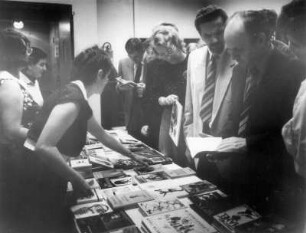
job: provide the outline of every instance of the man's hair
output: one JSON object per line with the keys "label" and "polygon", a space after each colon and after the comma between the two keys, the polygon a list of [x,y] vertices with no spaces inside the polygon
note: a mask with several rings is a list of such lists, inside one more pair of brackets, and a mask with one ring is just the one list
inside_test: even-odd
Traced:
{"label": "man's hair", "polygon": [[29,64],[33,65],[37,64],[40,60],[45,59],[47,58],[47,54],[41,49],[36,47],[32,47],[32,52],[28,59],[29,59]]}
{"label": "man's hair", "polygon": [[200,26],[201,24],[213,21],[220,17],[221,17],[224,22],[225,23],[228,17],[226,12],[221,8],[215,5],[210,5],[200,9],[197,14],[195,20],[195,26],[199,33],[200,31]]}
{"label": "man's hair", "polygon": [[142,42],[139,38],[132,38],[128,39],[125,45],[125,50],[126,48],[127,53],[139,52],[143,52],[144,50],[144,46]]}
{"label": "man's hair", "polygon": [[113,77],[110,77],[110,76],[114,76],[118,75],[107,53],[97,46],[93,46],[93,47],[87,49],[80,53],[74,60],[72,72],[72,80],[82,80],[85,85],[89,85],[93,83],[96,79],[98,71],[101,69],[103,70],[103,79],[107,76],[105,75],[110,73],[110,74],[109,79]]}
{"label": "man's hair", "polygon": [[250,38],[254,38],[261,33],[264,33],[268,41],[269,40],[271,39],[275,32],[276,27],[277,15],[275,11],[266,9],[262,9],[264,10],[256,10],[240,11],[235,13],[231,16],[229,20],[232,20],[233,18],[240,17],[242,20],[246,31]]}
{"label": "man's hair", "polygon": [[302,0],[294,0],[289,3],[283,6],[281,10],[280,16],[279,16],[277,24],[279,31],[284,33],[293,35],[296,38],[301,41],[305,41],[306,39],[306,25],[305,27],[306,19],[306,1]]}

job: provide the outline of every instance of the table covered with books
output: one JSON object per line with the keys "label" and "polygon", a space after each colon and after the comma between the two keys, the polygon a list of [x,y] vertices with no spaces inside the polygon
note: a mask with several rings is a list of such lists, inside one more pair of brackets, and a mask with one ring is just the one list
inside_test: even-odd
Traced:
{"label": "table covered with books", "polygon": [[[213,184],[207,181],[199,179],[190,167],[182,168],[172,162],[171,158],[162,156],[162,154],[130,136],[122,128],[109,131],[133,152],[148,157],[152,163],[149,167],[145,167],[111,150],[93,139],[89,139],[79,158],[70,161],[69,165],[83,175],[92,189],[92,196],[76,200],[70,207],[76,230],[81,233],[120,232],[140,232],[149,233],[182,232],[186,233],[196,232],[200,233],[211,232],[282,232],[286,233],[295,232],[300,232],[300,227],[284,219],[274,215],[262,216],[253,208],[243,203],[233,203],[230,198]],[[72,186],[68,184],[67,193],[70,201],[69,195],[73,196]]]}

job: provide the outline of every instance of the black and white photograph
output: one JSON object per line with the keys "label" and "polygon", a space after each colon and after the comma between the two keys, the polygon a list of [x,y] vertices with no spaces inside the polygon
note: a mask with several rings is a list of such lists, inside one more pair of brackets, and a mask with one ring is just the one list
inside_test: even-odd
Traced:
{"label": "black and white photograph", "polygon": [[[306,81],[306,0],[0,0],[0,233],[95,233],[121,231],[148,233],[189,232],[227,232],[236,233],[270,231],[288,233],[306,233]],[[177,209],[167,212],[169,222],[165,222],[165,213],[156,212],[153,226],[148,226],[137,205],[144,201],[169,198],[178,198],[201,224],[196,226],[176,217]],[[226,202],[212,201],[199,206],[198,198],[221,191],[226,197]],[[111,219],[117,214],[108,214],[101,202],[120,209],[118,215],[129,220],[121,226]],[[258,214],[257,220],[242,223],[252,209]],[[132,195],[134,202],[123,205],[113,203]],[[249,206],[242,214],[231,214],[231,209]],[[224,213],[217,218],[208,217],[210,209],[215,215]],[[148,198],[138,199],[136,194],[142,194]],[[83,205],[76,212],[72,207]],[[221,223],[227,212],[230,217]],[[107,220],[114,223],[109,229]]]}

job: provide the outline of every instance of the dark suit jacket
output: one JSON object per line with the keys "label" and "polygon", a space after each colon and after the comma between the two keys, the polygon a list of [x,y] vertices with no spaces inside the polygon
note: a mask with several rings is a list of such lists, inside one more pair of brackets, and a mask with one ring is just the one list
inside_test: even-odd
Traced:
{"label": "dark suit jacket", "polygon": [[[276,50],[272,50],[267,62],[262,78],[255,92],[253,102],[249,114],[249,119],[246,131],[247,153],[243,155],[243,159],[231,168],[234,179],[240,176],[239,170],[243,169],[249,173],[251,178],[255,178],[256,183],[259,179],[275,181],[276,177],[284,172],[284,161],[287,161],[285,147],[282,139],[281,132],[282,127],[291,117],[294,100],[300,85],[301,80],[304,78],[304,71],[300,63],[296,60],[292,59]],[[245,76],[241,75],[233,79],[232,92],[234,93],[233,100],[236,104],[231,113],[232,120],[240,118],[240,114],[242,110],[242,104],[245,82]],[[238,133],[238,124],[236,126],[237,131]],[[285,163],[285,167],[290,165]]]}

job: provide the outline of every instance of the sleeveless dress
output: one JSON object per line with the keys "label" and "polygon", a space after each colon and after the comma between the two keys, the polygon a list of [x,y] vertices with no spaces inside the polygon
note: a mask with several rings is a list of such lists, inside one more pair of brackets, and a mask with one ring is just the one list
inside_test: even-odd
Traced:
{"label": "sleeveless dress", "polygon": [[[25,176],[23,175],[26,171],[26,167],[25,158],[23,155],[23,146],[20,144],[12,142],[7,142],[4,137],[0,135],[0,214],[1,218],[5,223],[9,221],[12,217],[19,217],[14,214],[19,212],[19,206],[23,201],[19,194],[22,190],[23,185],[26,181]],[[15,82],[19,84],[23,97],[23,109],[21,123],[23,127],[28,128],[31,126],[35,117],[39,112],[40,106],[35,102],[23,83],[9,73],[5,71],[0,71],[0,86],[7,82]],[[2,226],[2,222],[0,222],[0,230]],[[0,111],[4,111],[4,109],[0,109]]]}
{"label": "sleeveless dress", "polygon": [[[66,180],[54,172],[50,168],[47,164],[42,163],[38,157],[40,155],[29,150],[28,153],[31,160],[32,173],[31,174],[32,181],[31,194],[28,198],[29,202],[32,203],[27,212],[33,215],[35,227],[39,225],[45,228],[52,228],[58,230],[57,226],[61,229],[69,220],[69,212],[65,201],[67,184],[67,180]],[[28,138],[33,141],[36,142],[40,135],[53,109],[56,105],[73,102],[77,104],[80,108],[78,116],[59,141],[57,147],[60,153],[66,156],[71,157],[79,156],[82,149],[86,142],[87,128],[87,124],[92,115],[92,111],[87,101],[83,84],[79,81],[77,81],[79,85],[75,83],[71,83],[51,94],[44,104],[40,112],[28,133]]]}

